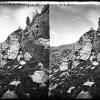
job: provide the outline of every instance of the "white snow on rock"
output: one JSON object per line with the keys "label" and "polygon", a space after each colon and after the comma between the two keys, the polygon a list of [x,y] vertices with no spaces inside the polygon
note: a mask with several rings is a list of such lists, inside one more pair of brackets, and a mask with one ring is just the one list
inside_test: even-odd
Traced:
{"label": "white snow on rock", "polygon": [[16,86],[22,82],[19,81],[14,81],[9,84],[11,85],[15,85]]}
{"label": "white snow on rock", "polygon": [[89,80],[82,85],[85,85],[90,86],[91,87],[94,83],[95,82],[90,82]]}
{"label": "white snow on rock", "polygon": [[21,66],[22,65],[25,65],[26,63],[26,62],[22,60],[23,61],[20,61]]}
{"label": "white snow on rock", "polygon": [[33,82],[42,83],[44,83],[48,80],[49,76],[43,71],[36,71],[35,70],[34,75],[30,75],[31,79],[32,77]]}
{"label": "white snow on rock", "polygon": [[95,66],[99,65],[99,62],[95,61],[91,63]]}

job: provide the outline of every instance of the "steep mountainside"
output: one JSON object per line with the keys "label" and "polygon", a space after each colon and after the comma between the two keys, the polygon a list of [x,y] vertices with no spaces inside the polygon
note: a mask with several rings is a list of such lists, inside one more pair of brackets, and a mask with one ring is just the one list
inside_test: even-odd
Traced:
{"label": "steep mountainside", "polygon": [[[79,41],[77,41],[74,45],[73,43],[73,48],[70,48],[63,51],[62,50],[62,54],[60,50],[56,51],[58,52],[53,51],[50,54],[50,80],[49,93],[50,97],[66,98],[95,98],[100,97],[100,60],[100,18],[98,24],[98,29],[96,30],[95,31],[92,27],[90,30],[80,37]],[[50,49],[52,50],[52,48]]]}
{"label": "steep mountainside", "polygon": [[9,35],[6,41],[2,42],[0,45],[0,97],[3,98],[34,98],[32,97],[39,98],[44,98],[48,96],[48,77],[49,59],[49,5],[44,5],[44,7],[41,12],[42,13],[36,13],[33,17],[32,21],[28,24],[24,30],[20,29],[20,28]]}

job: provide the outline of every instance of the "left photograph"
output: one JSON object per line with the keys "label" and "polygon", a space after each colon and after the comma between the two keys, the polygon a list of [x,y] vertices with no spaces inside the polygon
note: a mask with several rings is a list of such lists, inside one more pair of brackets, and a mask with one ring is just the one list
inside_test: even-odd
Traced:
{"label": "left photograph", "polygon": [[50,41],[49,28],[49,5],[37,4],[27,4],[15,3],[11,3],[7,2],[9,3],[0,3],[0,99],[21,99],[40,98],[46,98],[48,97],[49,77],[49,51],[50,47],[49,43]]}

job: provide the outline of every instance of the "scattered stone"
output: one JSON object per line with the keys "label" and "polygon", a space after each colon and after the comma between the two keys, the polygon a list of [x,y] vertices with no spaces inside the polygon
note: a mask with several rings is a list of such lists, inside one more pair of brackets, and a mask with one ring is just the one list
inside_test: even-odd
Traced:
{"label": "scattered stone", "polygon": [[30,53],[26,52],[24,55],[24,59],[27,61],[31,61],[30,60],[32,57]]}
{"label": "scattered stone", "polygon": [[91,68],[91,69],[95,69],[95,66],[94,66],[92,67]]}
{"label": "scattered stone", "polygon": [[90,82],[89,80],[82,85],[86,85],[90,87],[95,84],[93,83],[95,82]]}
{"label": "scattered stone", "polygon": [[83,91],[82,90],[76,98],[77,99],[88,99],[92,98],[92,97],[88,91],[87,92]]}
{"label": "scattered stone", "polygon": [[95,66],[99,65],[99,62],[95,61],[94,61],[91,63]]}
{"label": "scattered stone", "polygon": [[14,81],[9,84],[11,85],[15,85],[16,86],[22,82],[19,81]]}
{"label": "scattered stone", "polygon": [[26,63],[26,62],[22,60],[23,61],[20,61],[21,66],[22,65],[25,65]]}
{"label": "scattered stone", "polygon": [[67,92],[70,93],[71,93],[72,89],[76,88],[72,86],[72,88],[71,86]]}
{"label": "scattered stone", "polygon": [[23,54],[21,54],[17,56],[17,60],[20,61],[21,59],[22,57],[23,59]]}
{"label": "scattered stone", "polygon": [[1,98],[2,99],[17,99],[19,97],[14,93],[16,92],[8,90]]}
{"label": "scattered stone", "polygon": [[20,69],[24,66],[20,66],[18,68]]}
{"label": "scattered stone", "polygon": [[77,67],[78,64],[79,66],[79,61],[74,61],[73,63],[73,67]]}

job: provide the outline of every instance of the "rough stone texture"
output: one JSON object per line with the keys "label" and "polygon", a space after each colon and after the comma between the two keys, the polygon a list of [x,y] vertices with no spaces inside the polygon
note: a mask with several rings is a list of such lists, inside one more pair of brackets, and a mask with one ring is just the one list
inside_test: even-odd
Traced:
{"label": "rough stone texture", "polygon": [[[42,10],[41,13],[35,15],[32,20],[29,24],[29,26],[26,26],[24,30],[23,30],[19,28],[8,36],[7,40],[1,43],[0,46],[0,97],[5,98],[14,98],[13,94],[17,94],[18,98],[22,99],[31,98],[46,98],[48,95],[48,78],[49,60],[49,40],[50,42],[49,33],[49,5],[45,5]],[[34,82],[30,76],[34,75],[35,72],[35,80]],[[41,63],[42,67],[39,65],[37,64]],[[14,93],[12,93],[13,90],[14,92]],[[6,91],[9,90],[8,92]],[[42,86],[41,84],[42,82]],[[14,81],[15,80],[17,81]],[[28,94],[30,95],[27,95]]]}
{"label": "rough stone texture", "polygon": [[1,99],[17,99],[17,95],[12,91],[10,91],[8,90],[3,96]]}
{"label": "rough stone texture", "polygon": [[87,92],[81,91],[79,95],[78,95],[76,99],[91,99],[93,97],[88,93],[90,92]]}
{"label": "rough stone texture", "polygon": [[[50,54],[50,83],[49,95],[51,98],[55,98],[74,99],[74,98],[79,99],[87,99],[94,98],[92,99],[99,98],[100,98],[100,61],[100,18],[99,21],[99,25],[97,30],[95,30],[92,28],[87,32],[83,34],[77,42],[73,44],[73,48],[70,48],[70,53],[64,51],[68,51],[69,49],[69,45],[65,47],[62,48],[62,46],[56,47],[52,47],[55,49],[50,48],[52,52]],[[65,62],[65,58],[68,64],[67,69],[68,70],[60,70],[59,66],[60,67],[62,67],[64,69],[66,69],[66,67],[63,63]],[[63,49],[62,51],[60,50]],[[64,54],[62,53],[64,52]],[[61,49],[58,49],[59,48]],[[90,81],[87,81],[88,80]],[[73,87],[75,88],[72,88]]]}
{"label": "rough stone texture", "polygon": [[64,62],[59,66],[61,71],[69,69],[68,68],[68,63],[66,62]]}
{"label": "rough stone texture", "polygon": [[29,76],[32,78],[33,82],[41,83],[41,84],[45,83],[48,79],[49,78],[47,74],[46,76],[46,73],[43,71],[36,71],[35,70],[34,75]]}
{"label": "rough stone texture", "polygon": [[97,60],[100,61],[100,53],[98,53],[97,56]]}

